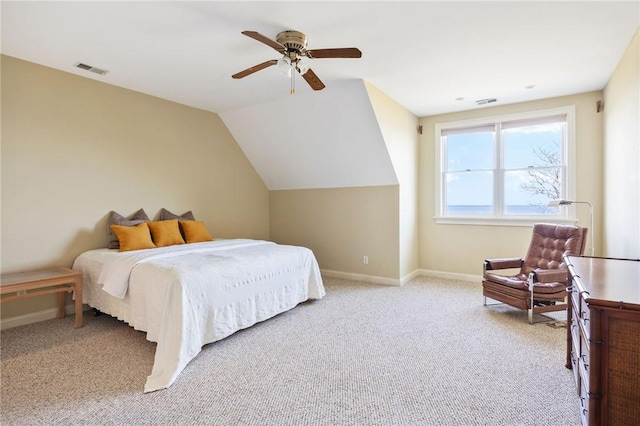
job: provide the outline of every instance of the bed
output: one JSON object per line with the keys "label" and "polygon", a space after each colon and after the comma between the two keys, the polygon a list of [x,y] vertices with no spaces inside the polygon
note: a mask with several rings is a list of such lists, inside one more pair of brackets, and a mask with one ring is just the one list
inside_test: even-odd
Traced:
{"label": "bed", "polygon": [[144,387],[145,393],[170,387],[184,368],[201,350],[203,345],[225,338],[237,331],[291,309],[307,299],[321,299],[325,293],[318,265],[312,251],[303,247],[276,244],[268,241],[244,239],[230,239],[129,251],[120,251],[106,248],[87,251],[76,258],[72,268],[81,271],[83,278],[83,303],[126,322],[135,329],[146,332],[146,339],[157,343],[153,367]]}

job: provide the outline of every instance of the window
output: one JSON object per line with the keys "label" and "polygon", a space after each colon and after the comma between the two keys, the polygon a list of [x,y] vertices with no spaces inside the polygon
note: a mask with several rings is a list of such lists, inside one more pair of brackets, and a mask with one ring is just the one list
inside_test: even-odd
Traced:
{"label": "window", "polygon": [[436,124],[436,220],[441,223],[528,224],[544,220],[557,222],[568,221],[568,208],[547,206],[550,200],[573,199],[573,173],[574,107],[556,109],[505,116],[440,124]]}

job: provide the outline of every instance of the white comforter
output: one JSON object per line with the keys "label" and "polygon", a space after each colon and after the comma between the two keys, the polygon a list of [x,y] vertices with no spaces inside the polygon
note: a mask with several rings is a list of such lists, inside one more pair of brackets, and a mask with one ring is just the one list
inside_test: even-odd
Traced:
{"label": "white comforter", "polygon": [[[185,367],[200,351],[203,345],[219,340],[235,332],[295,307],[299,303],[308,299],[321,299],[325,293],[317,262],[311,250],[303,247],[280,245],[266,241],[239,239],[225,240],[127,252],[104,249],[91,250],[80,255],[72,267],[83,272],[85,302],[101,310],[110,305],[101,298],[108,297],[119,304],[132,305],[137,309],[128,310],[119,308],[108,313],[129,322],[137,329],[148,331],[147,339],[158,342],[152,371],[143,390],[148,392],[169,387]],[[111,296],[99,295],[106,292]]]}

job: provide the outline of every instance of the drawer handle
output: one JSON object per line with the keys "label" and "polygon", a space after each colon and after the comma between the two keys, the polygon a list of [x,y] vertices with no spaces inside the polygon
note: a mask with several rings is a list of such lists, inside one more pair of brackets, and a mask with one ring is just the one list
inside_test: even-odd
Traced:
{"label": "drawer handle", "polygon": [[589,365],[586,361],[586,354],[581,355],[580,357],[582,360],[584,364],[586,370],[587,368],[588,370]]}

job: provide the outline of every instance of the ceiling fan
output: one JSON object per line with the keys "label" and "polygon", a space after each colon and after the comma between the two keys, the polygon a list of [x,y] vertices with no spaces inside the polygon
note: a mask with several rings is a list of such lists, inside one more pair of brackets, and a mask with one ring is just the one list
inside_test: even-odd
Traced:
{"label": "ceiling fan", "polygon": [[320,58],[359,58],[363,55],[358,48],[347,48],[307,49],[307,39],[305,34],[301,32],[292,30],[289,30],[278,33],[275,41],[255,31],[243,31],[242,34],[261,42],[274,49],[283,56],[278,60],[275,59],[264,62],[232,75],[233,79],[240,79],[271,66],[276,65],[282,70],[291,76],[291,94],[295,93],[295,83],[294,78],[295,72],[299,72],[313,90],[321,90],[326,86],[309,67],[303,58],[313,59]]}

